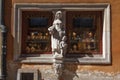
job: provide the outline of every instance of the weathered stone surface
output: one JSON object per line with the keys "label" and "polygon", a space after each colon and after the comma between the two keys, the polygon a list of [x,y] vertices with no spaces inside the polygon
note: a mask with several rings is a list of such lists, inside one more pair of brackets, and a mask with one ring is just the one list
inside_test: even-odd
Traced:
{"label": "weathered stone surface", "polygon": [[120,73],[114,76],[114,80],[120,80]]}
{"label": "weathered stone surface", "polygon": [[[80,71],[76,69],[78,68],[74,68],[74,70],[70,65],[68,66],[66,66],[63,71],[62,80],[120,80],[120,74],[119,72],[113,73],[108,73],[100,71],[96,71],[82,70]],[[9,75],[7,76],[7,80],[16,80],[16,77],[13,76],[17,76],[16,71],[17,73],[17,69],[23,68],[26,69],[24,68],[29,69],[37,69],[39,72],[39,78],[40,76],[39,80],[57,80],[57,77],[55,73],[54,74],[54,70],[52,66],[50,65],[42,65],[36,64],[36,66],[32,64],[23,64],[20,68],[20,64],[19,66],[16,62],[16,64],[11,61],[8,61],[10,62],[6,65],[8,66],[7,70],[9,71]]]}
{"label": "weathered stone surface", "polygon": [[[120,80],[120,74],[119,73],[115,75],[114,75],[110,73],[106,73],[98,71],[93,71],[95,72],[89,71],[81,71],[76,73],[74,72],[68,71],[70,70],[65,69],[63,74],[63,78],[62,76],[63,80]],[[50,70],[44,70],[46,71],[42,70],[41,71],[42,76],[41,74],[42,78],[42,79],[47,80],[56,80],[56,77],[53,70],[52,69]]]}

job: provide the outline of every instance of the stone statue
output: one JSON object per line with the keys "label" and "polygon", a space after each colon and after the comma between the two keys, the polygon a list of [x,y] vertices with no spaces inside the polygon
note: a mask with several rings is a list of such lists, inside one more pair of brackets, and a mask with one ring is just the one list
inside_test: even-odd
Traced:
{"label": "stone statue", "polygon": [[[55,60],[53,64],[53,68],[55,72],[56,80],[60,80],[61,77],[63,73],[63,66],[64,66],[62,62],[63,62],[62,59],[65,54],[67,50],[67,46],[66,42],[67,38],[65,34],[65,27],[63,26],[62,17],[62,12],[61,11],[57,11],[55,15],[54,22],[53,20],[53,25],[48,28],[48,30],[51,35],[51,42],[52,52]],[[57,63],[57,60],[61,60],[60,64],[58,61]]]}
{"label": "stone statue", "polygon": [[61,42],[63,38],[64,35],[65,37],[65,29],[63,25],[62,18],[62,12],[61,11],[57,11],[55,15],[54,22],[53,20],[53,25],[48,28],[49,32],[51,35],[51,41],[52,47],[51,45],[52,49],[52,53],[54,54],[54,57],[61,56],[62,56],[61,53],[63,53],[63,50],[60,50],[64,48],[62,47],[61,49],[60,43],[63,44]]}

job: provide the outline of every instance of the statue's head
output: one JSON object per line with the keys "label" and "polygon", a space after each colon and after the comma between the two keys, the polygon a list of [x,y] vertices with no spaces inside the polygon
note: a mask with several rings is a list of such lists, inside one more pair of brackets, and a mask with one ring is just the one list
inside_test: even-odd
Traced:
{"label": "statue's head", "polygon": [[59,31],[62,27],[62,21],[58,19],[53,22],[53,23],[57,31],[58,30]]}
{"label": "statue's head", "polygon": [[57,11],[55,15],[55,19],[61,19],[62,17],[62,12],[61,11]]}

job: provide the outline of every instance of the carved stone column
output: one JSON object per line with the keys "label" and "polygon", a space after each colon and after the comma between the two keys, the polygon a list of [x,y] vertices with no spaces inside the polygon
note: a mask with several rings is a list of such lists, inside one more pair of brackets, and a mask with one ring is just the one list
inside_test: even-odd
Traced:
{"label": "carved stone column", "polygon": [[67,49],[67,45],[66,41],[67,39],[66,34],[66,30],[64,24],[65,26],[64,22],[65,23],[63,19],[64,19],[63,16],[63,15],[62,11],[56,11],[55,16],[53,23],[53,25],[48,28],[49,31],[51,35],[51,42],[52,52],[54,60],[53,67],[56,79],[54,80],[61,80],[63,73],[64,65],[64,61],[63,60],[64,56],[66,53]]}
{"label": "carved stone column", "polygon": [[63,75],[64,66],[64,62],[61,60],[60,59],[60,63],[58,59],[54,59],[57,60],[53,63],[53,67],[55,76],[55,80],[61,80]]}

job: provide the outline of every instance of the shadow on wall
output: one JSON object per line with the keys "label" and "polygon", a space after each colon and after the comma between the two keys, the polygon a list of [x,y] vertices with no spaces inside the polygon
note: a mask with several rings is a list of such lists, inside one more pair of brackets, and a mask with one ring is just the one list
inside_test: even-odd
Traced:
{"label": "shadow on wall", "polygon": [[65,78],[62,80],[74,80],[74,77],[78,77],[77,73],[76,72],[77,68],[78,70],[78,65],[76,64],[66,64],[65,67],[63,74],[63,78]]}
{"label": "shadow on wall", "polygon": [[[78,70],[78,64],[74,64],[70,63],[72,64],[66,64],[64,65],[63,78],[62,80],[73,80],[78,79],[79,80],[79,77],[76,71]],[[77,62],[80,62],[76,59],[78,58],[87,57],[85,56],[93,57],[93,54],[89,53],[85,53],[83,54],[77,55],[79,54],[75,55],[76,54],[70,55],[65,56],[71,58],[74,56],[75,57]]]}

